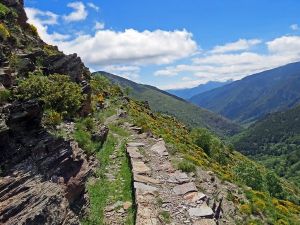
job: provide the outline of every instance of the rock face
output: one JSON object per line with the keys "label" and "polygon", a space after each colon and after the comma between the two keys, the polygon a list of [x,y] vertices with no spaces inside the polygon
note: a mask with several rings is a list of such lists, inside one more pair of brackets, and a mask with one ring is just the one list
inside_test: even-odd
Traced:
{"label": "rock face", "polygon": [[91,111],[91,88],[88,81],[90,80],[90,72],[84,65],[80,58],[76,54],[66,55],[59,51],[57,47],[51,46],[44,43],[29,24],[27,24],[27,17],[24,8],[23,0],[4,0],[0,2],[8,7],[10,11],[8,14],[0,18],[1,21],[5,26],[11,35],[3,41],[1,37],[0,52],[0,81],[6,88],[10,88],[16,84],[16,78],[20,78],[27,77],[30,72],[41,71],[46,75],[57,73],[60,74],[68,75],[71,80],[81,85],[84,94],[86,94],[86,101],[82,104],[81,115],[88,115]]}
{"label": "rock face", "polygon": [[0,151],[0,162],[2,173],[0,179],[0,224],[81,224],[77,216],[84,212],[84,207],[87,202],[84,197],[85,191],[85,183],[87,179],[93,172],[94,162],[88,162],[82,150],[74,143],[53,136],[40,127],[41,109],[40,103],[33,101],[16,103],[1,110],[2,123],[5,122],[6,126],[2,126],[0,133],[1,146]]}

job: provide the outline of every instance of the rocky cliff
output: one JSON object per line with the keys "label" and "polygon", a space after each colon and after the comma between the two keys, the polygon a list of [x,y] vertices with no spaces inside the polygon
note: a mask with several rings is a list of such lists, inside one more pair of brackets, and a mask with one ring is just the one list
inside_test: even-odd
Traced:
{"label": "rocky cliff", "polygon": [[[8,103],[0,102],[0,215],[0,224],[80,224],[79,217],[84,214],[87,203],[85,195],[85,188],[87,179],[91,175],[96,164],[92,157],[87,158],[82,149],[78,147],[77,143],[53,136],[41,124],[41,119],[43,114],[42,103],[34,100],[20,102],[16,101]],[[1,0],[0,27],[1,31],[0,40],[0,90],[12,90],[17,84],[17,79],[27,77],[30,72],[39,71],[46,75],[55,73],[69,75],[71,80],[81,85],[86,98],[82,106],[81,113],[86,114],[90,113],[91,109],[90,89],[89,85],[90,73],[76,54],[66,55],[59,51],[56,47],[48,45],[40,39],[35,28],[27,23],[27,19],[22,0]]]}

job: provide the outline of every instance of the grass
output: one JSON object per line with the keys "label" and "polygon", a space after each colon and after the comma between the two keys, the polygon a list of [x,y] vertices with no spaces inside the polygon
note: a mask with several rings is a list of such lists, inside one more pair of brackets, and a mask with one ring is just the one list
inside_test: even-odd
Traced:
{"label": "grass", "polygon": [[171,219],[170,213],[166,211],[161,211],[159,214],[161,219],[162,219],[165,224],[169,224]]}
{"label": "grass", "polygon": [[118,126],[114,124],[111,124],[107,127],[109,127],[109,130],[118,135],[125,137],[129,136],[129,133],[124,129],[119,126]]}
{"label": "grass", "polygon": [[[88,190],[91,205],[90,208],[90,213],[87,219],[82,224],[89,225],[104,225],[104,210],[106,206],[116,203],[117,201],[128,202],[133,202],[132,181],[132,177],[131,170],[129,166],[129,160],[126,154],[125,147],[126,149],[126,142],[125,138],[128,134],[122,129],[112,125],[113,129],[109,129],[112,134],[109,135],[107,140],[100,151],[95,154],[100,163],[100,166],[97,171],[97,178],[96,182],[89,185]],[[119,161],[120,165],[119,171],[115,175],[115,180],[110,181],[106,178],[105,173],[109,172],[108,170],[110,165],[118,163]],[[135,210],[134,205],[128,209],[128,215],[125,222],[126,225],[133,225],[135,221],[134,220]],[[114,151],[116,147],[116,158],[114,162],[110,157],[110,156]],[[115,171],[110,171],[113,173]]]}
{"label": "grass", "polygon": [[105,223],[103,223],[104,217],[104,209],[106,205],[109,194],[111,190],[109,185],[109,181],[103,176],[105,169],[108,165],[110,160],[109,157],[113,152],[117,142],[113,135],[109,135],[107,140],[104,144],[101,150],[97,154],[97,158],[100,162],[100,166],[97,171],[98,180],[93,184],[88,184],[88,192],[90,199],[90,212],[88,217],[82,224],[89,225],[101,225]]}
{"label": "grass", "polygon": [[184,160],[180,161],[177,165],[178,169],[183,171],[184,172],[194,172],[196,170],[196,166],[193,163],[186,160]]}

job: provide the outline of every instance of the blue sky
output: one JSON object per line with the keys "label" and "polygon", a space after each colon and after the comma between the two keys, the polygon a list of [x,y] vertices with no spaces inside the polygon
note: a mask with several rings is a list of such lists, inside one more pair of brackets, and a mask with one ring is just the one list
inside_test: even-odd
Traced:
{"label": "blue sky", "polygon": [[42,1],[32,0],[25,0],[26,9],[30,22],[37,26],[40,35],[46,42],[57,45],[66,53],[78,53],[86,64],[92,71],[99,70],[105,70],[139,82],[153,85],[164,89],[192,87],[210,80],[224,81],[230,79],[239,79],[250,74],[300,60],[300,1],[294,0],[241,0],[237,1],[229,0],[158,0],[147,1],[129,0],[123,1],[119,0],[85,1],[53,0]]}

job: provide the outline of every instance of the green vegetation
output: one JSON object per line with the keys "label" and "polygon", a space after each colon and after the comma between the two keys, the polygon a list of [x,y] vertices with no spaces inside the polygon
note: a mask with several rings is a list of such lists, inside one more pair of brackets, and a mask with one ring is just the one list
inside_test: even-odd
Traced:
{"label": "green vegetation", "polygon": [[45,106],[45,109],[53,110],[61,114],[65,118],[75,116],[80,108],[83,101],[85,97],[82,93],[81,87],[77,84],[71,81],[69,77],[65,75],[55,74],[47,76],[30,74],[27,79],[21,80],[18,86],[17,91],[17,98],[24,100],[25,99],[38,99],[44,102]]}
{"label": "green vegetation", "polygon": [[[96,180],[88,185],[88,192],[90,197],[91,207],[90,206],[91,211],[86,219],[85,218],[84,224],[95,224],[100,225],[105,224],[104,212],[105,206],[112,205],[119,201],[124,202],[132,202],[133,197],[132,194],[132,176],[131,171],[129,165],[128,157],[126,155],[125,144],[124,137],[118,135],[110,134],[108,138],[101,150],[97,152],[96,156],[100,162],[100,166],[97,171],[97,180]],[[116,164],[112,162],[112,160],[110,157],[114,151],[117,156],[117,160],[121,163],[119,171],[112,170],[109,166]],[[134,225],[134,208],[131,206],[128,210],[128,216],[126,219],[125,225]],[[105,174],[108,173],[116,173],[113,181],[108,180]],[[119,133],[126,133],[123,131]]]}
{"label": "green vegetation", "polygon": [[259,119],[272,112],[282,110],[286,110],[300,103],[300,93],[299,89],[300,79],[299,73],[300,69],[300,62],[296,62],[277,68],[259,73],[234,82],[230,84],[195,96],[190,99],[190,101],[198,105],[214,112],[219,113],[227,118],[246,124],[250,123]]}
{"label": "green vegetation", "polygon": [[160,217],[165,224],[169,224],[171,221],[171,217],[169,212],[167,211],[161,211],[159,214]]}
{"label": "green vegetation", "polygon": [[9,36],[10,38],[10,33],[6,27],[3,23],[0,23],[0,37],[2,40],[6,40]]}
{"label": "green vegetation", "polygon": [[29,29],[31,33],[35,36],[38,36],[38,31],[36,27],[34,25],[30,24],[29,25]]}
{"label": "green vegetation", "polygon": [[114,83],[120,85],[124,90],[124,92],[128,91],[129,97],[130,97],[139,101],[147,101],[152,111],[164,113],[174,116],[191,128],[200,127],[204,127],[209,129],[213,131],[222,136],[230,135],[235,134],[241,130],[239,126],[222,117],[211,112],[198,107],[186,101],[168,93],[151,86],[138,84],[120,77],[110,74],[101,72],[93,74],[101,74],[105,76]]}
{"label": "green vegetation", "polygon": [[296,184],[300,187],[300,113],[300,105],[294,108],[285,112],[274,113],[259,121],[240,134],[233,138],[233,142],[236,148],[243,153],[262,163],[262,164],[276,172],[279,176],[283,177]]}
{"label": "green vegetation", "polygon": [[187,160],[183,160],[179,162],[177,166],[179,170],[182,170],[184,172],[194,172],[196,169],[195,165],[191,162]]}
{"label": "green vegetation", "polygon": [[0,4],[0,18],[5,18],[6,16],[10,11],[10,9],[1,3]]}
{"label": "green vegetation", "polygon": [[5,89],[0,89],[0,105],[8,101],[11,96],[11,92],[9,90]]}
{"label": "green vegetation", "polygon": [[[296,187],[281,180],[262,166],[253,162],[244,156],[233,150],[231,145],[228,146],[219,139],[211,134],[207,130],[199,129],[190,133],[185,126],[172,117],[160,114],[154,114],[140,103],[131,100],[128,109],[130,116],[137,125],[142,127],[144,131],[150,130],[155,135],[164,138],[168,145],[175,149],[176,154],[197,166],[203,167],[205,169],[212,170],[223,180],[238,184],[247,194],[249,204],[244,202],[240,202],[240,211],[244,216],[248,224],[262,224],[257,220],[253,220],[251,216],[252,214],[256,215],[271,224],[277,224],[281,221],[287,221],[287,224],[299,224],[299,219],[298,214],[300,213],[299,200],[299,191]],[[204,144],[208,148],[209,155],[198,145],[204,145],[199,140],[200,137],[206,137]],[[287,209],[285,212],[277,203],[284,203]],[[245,224],[243,220],[239,224]],[[286,200],[291,200],[295,203]]]}

